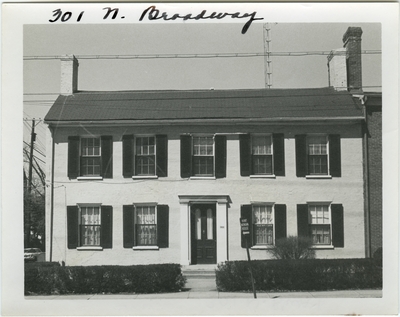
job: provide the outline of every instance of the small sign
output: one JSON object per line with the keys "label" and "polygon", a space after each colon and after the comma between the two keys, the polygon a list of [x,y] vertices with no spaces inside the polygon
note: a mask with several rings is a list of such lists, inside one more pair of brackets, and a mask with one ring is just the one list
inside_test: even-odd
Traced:
{"label": "small sign", "polygon": [[246,218],[240,218],[241,230],[242,234],[247,235],[245,234],[250,234],[250,231],[249,224]]}

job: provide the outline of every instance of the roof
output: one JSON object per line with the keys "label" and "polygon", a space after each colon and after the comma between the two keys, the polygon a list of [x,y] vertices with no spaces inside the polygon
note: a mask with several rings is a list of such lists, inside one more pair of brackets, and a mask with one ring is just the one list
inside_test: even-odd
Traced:
{"label": "roof", "polygon": [[330,88],[300,89],[262,89],[240,90],[211,90],[131,91],[93,92],[83,91],[67,96],[60,95],[51,108],[45,118],[48,123],[53,122],[125,120],[156,120],[227,119],[253,119],[325,118],[358,118],[362,116],[362,110],[358,102],[346,91],[339,92]]}

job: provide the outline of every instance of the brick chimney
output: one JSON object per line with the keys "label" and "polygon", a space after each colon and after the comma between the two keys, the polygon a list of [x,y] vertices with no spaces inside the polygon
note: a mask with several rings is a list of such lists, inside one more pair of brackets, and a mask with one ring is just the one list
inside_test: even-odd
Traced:
{"label": "brick chimney", "polygon": [[344,48],[346,48],[346,56],[347,80],[348,90],[351,92],[362,92],[362,80],[361,47],[361,41],[362,29],[359,27],[349,27],[343,37]]}
{"label": "brick chimney", "polygon": [[359,27],[349,27],[343,36],[344,48],[333,50],[328,57],[328,66],[329,86],[333,87],[337,90],[347,90],[355,93],[362,92],[362,76],[361,53],[361,41],[362,29]]}
{"label": "brick chimney", "polygon": [[76,92],[78,87],[78,68],[79,64],[78,61],[74,55],[66,55],[61,58],[61,82],[60,93],[63,95],[70,95]]}

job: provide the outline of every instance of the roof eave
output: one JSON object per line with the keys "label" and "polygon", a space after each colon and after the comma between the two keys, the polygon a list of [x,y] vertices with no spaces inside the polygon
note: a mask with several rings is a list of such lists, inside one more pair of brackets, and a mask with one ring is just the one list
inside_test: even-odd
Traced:
{"label": "roof eave", "polygon": [[272,124],[295,123],[317,122],[326,123],[330,122],[335,123],[354,123],[366,119],[362,116],[350,116],[346,117],[305,117],[301,118],[297,117],[260,118],[212,118],[214,119],[207,118],[185,119],[157,119],[135,120],[130,119],[124,120],[45,120],[45,123],[51,126],[55,125],[62,126],[74,126],[83,124],[96,126],[99,125],[132,125],[136,126],[155,125],[180,125],[185,124],[206,125],[221,124],[225,125],[240,124],[254,124],[267,123]]}

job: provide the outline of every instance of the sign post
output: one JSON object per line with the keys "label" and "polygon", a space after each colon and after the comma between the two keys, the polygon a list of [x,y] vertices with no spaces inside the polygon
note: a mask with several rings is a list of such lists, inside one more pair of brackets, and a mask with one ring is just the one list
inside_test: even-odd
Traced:
{"label": "sign post", "polygon": [[248,239],[250,235],[249,223],[248,222],[246,218],[240,218],[241,230],[241,232],[245,239],[247,254],[249,265],[250,274],[251,278],[252,287],[254,296],[254,298],[257,298],[256,293],[254,282],[253,274],[252,269],[250,255],[248,244]]}

